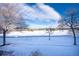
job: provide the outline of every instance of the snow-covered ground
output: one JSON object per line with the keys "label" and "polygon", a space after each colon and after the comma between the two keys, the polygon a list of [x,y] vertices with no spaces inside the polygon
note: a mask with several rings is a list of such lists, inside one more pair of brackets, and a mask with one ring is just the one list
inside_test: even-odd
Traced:
{"label": "snow-covered ground", "polygon": [[[50,56],[61,56],[59,55],[64,56],[78,56],[79,54],[79,36],[77,36],[77,44],[75,47],[73,44],[73,37],[71,36],[67,36],[63,35],[65,36],[52,36],[50,41],[49,39],[50,38],[46,36],[42,37],[44,36],[30,36],[16,37],[7,37],[6,40],[7,38],[7,43],[11,44],[9,45],[5,45],[7,46],[0,47],[0,51],[9,51],[5,53],[2,54],[5,55],[12,55],[16,56],[14,55],[19,56],[29,56],[37,54],[37,55]],[[2,37],[0,37],[0,40],[2,40]]]}
{"label": "snow-covered ground", "polygon": [[[32,35],[36,36],[43,35],[48,35],[48,32],[44,31],[23,31],[21,32],[10,32],[8,35],[8,36],[13,35],[26,36],[34,36]],[[51,32],[51,35],[63,35],[67,35],[68,31],[66,30],[62,30],[64,31],[57,31]],[[61,33],[62,34],[60,34],[60,33]]]}
{"label": "snow-covered ground", "polygon": [[[7,36],[13,36],[17,37],[18,36],[48,36],[50,34],[48,32],[44,31],[20,31],[22,32],[16,31],[14,31],[9,33],[8,32]],[[66,30],[62,30],[64,31],[57,31],[51,32],[51,35],[68,35],[68,31]],[[1,34],[0,34],[1,37],[3,35]]]}

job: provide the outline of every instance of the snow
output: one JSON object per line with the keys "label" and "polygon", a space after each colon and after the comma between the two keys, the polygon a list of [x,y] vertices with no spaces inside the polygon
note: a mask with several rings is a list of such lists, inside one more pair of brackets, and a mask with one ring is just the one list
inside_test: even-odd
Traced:
{"label": "snow", "polygon": [[[49,34],[49,33],[43,30],[41,31],[20,31],[22,32],[18,31],[14,31],[7,34],[7,36],[12,36],[16,37],[21,36],[48,36]],[[57,31],[51,32],[51,36],[54,35],[68,35],[68,31],[66,30],[62,30],[64,31]],[[1,37],[3,35],[1,34],[0,34]]]}
{"label": "snow", "polygon": [[[77,36],[77,44],[75,47],[73,44],[73,37],[69,35],[63,35],[65,36],[59,35],[61,36],[53,36],[49,37],[52,39],[50,41],[48,36],[29,36],[15,37],[7,37],[6,40],[7,38],[7,43],[11,44],[9,45],[5,45],[7,46],[0,47],[0,50],[7,51],[10,53],[8,54],[3,54],[6,55],[21,56],[31,56],[34,52],[35,54],[37,50],[37,55],[39,53],[44,56],[79,56],[79,36]],[[0,36],[0,41],[2,39]]]}

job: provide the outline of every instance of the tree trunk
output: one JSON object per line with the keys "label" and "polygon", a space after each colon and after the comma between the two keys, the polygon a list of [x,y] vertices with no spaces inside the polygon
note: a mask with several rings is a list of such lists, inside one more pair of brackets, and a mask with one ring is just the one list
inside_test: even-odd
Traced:
{"label": "tree trunk", "polygon": [[76,37],[74,28],[71,26],[72,32],[73,32],[74,40],[74,45],[76,45]]}
{"label": "tree trunk", "polygon": [[51,32],[50,27],[48,31],[49,33],[49,41],[50,39],[50,30]]}
{"label": "tree trunk", "polygon": [[3,46],[6,45],[6,30],[3,30]]}
{"label": "tree trunk", "polygon": [[49,41],[50,39],[50,31],[49,33]]}

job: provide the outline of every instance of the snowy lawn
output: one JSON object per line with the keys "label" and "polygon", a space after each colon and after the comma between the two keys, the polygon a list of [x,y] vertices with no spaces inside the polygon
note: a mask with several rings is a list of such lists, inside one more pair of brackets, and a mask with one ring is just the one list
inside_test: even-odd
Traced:
{"label": "snowy lawn", "polygon": [[[0,53],[3,53],[3,55],[7,55],[22,56],[29,56],[34,55],[49,56],[78,56],[79,54],[79,38],[77,35],[77,44],[75,47],[73,44],[73,37],[71,36],[52,36],[50,41],[49,38],[50,37],[44,36],[25,36],[23,37],[7,37],[6,40],[7,38],[7,43],[11,44],[9,45],[5,45],[7,46],[0,47]],[[0,43],[2,39],[0,36]]]}

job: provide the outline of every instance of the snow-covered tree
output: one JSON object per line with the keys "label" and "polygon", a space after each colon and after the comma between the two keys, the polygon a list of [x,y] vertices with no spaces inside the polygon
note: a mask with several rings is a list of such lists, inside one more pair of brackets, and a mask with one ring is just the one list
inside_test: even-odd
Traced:
{"label": "snow-covered tree", "polygon": [[21,25],[25,23],[20,22],[23,21],[22,16],[20,10],[22,9],[21,4],[15,4],[5,3],[1,3],[0,6],[0,27],[3,32],[3,45],[7,44],[6,43],[6,32],[10,30],[12,30]]}

